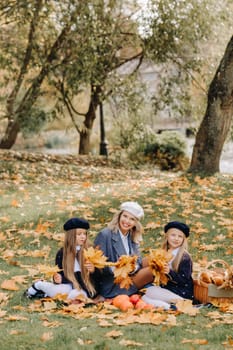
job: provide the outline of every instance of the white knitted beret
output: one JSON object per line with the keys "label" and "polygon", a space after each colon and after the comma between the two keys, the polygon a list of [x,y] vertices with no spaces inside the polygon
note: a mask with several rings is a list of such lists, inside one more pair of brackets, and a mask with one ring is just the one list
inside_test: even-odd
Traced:
{"label": "white knitted beret", "polygon": [[144,216],[144,211],[142,207],[136,202],[133,202],[129,201],[121,204],[120,209],[122,211],[127,211],[137,218],[139,220],[141,220]]}

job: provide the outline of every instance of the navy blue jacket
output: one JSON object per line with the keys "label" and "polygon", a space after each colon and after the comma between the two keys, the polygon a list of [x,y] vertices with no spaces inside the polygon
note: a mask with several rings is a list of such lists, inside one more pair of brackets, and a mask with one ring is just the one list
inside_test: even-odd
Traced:
{"label": "navy blue jacket", "polygon": [[[62,277],[62,283],[66,284],[71,283],[72,285],[72,282],[67,279],[64,274],[62,262],[63,258],[63,248],[62,248],[57,252],[55,260],[55,264],[58,265],[58,268],[63,270],[58,272]],[[82,289],[87,292],[88,297],[94,298],[91,296],[90,295],[82,278],[81,273],[82,272],[78,271],[74,273],[76,279]],[[96,269],[94,273],[90,275],[93,285],[95,285],[94,281],[99,279],[98,278],[97,275],[98,275],[98,271]],[[96,277],[93,276],[96,274]]]}
{"label": "navy blue jacket", "polygon": [[169,279],[167,284],[163,286],[163,284],[161,287],[165,288],[186,299],[190,299],[193,300],[194,296],[193,284],[192,273],[192,261],[190,256],[186,253],[184,253],[183,258],[179,266],[178,272],[176,272],[171,269],[168,275]]}
{"label": "navy blue jacket", "polygon": [[[102,250],[103,254],[107,257],[109,262],[117,262],[120,256],[127,255],[119,232],[113,233],[109,228],[105,228],[98,234],[94,242],[94,246]],[[125,289],[121,288],[118,284],[114,284],[114,273],[110,267],[106,267],[101,270],[98,282],[98,290],[101,295],[106,298],[112,298],[120,294],[125,294],[130,295],[135,293],[138,291],[135,285],[131,285],[129,289]],[[135,255],[139,256],[137,262],[140,268],[141,266],[141,259],[139,251],[139,245],[133,242],[129,234],[128,239],[130,254],[131,256]]]}

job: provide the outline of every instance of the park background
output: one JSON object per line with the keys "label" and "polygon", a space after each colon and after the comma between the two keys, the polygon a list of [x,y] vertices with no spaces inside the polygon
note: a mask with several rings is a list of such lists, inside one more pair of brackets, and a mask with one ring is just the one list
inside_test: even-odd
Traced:
{"label": "park background", "polygon": [[[29,300],[24,298],[23,293],[34,279],[47,277],[40,269],[42,264],[47,272],[53,267],[55,252],[63,244],[63,222],[73,216],[83,216],[91,222],[90,236],[91,240],[110,220],[122,201],[135,200],[143,206],[145,213],[143,224],[145,231],[141,252],[145,256],[151,247],[160,247],[165,223],[171,220],[185,221],[191,228],[189,248],[193,258],[195,276],[213,259],[222,259],[232,266],[233,187],[232,168],[232,123],[227,123],[227,135],[219,138],[223,128],[213,120],[206,132],[203,153],[207,157],[212,145],[207,136],[214,132],[214,139],[223,146],[219,172],[213,167],[212,174],[199,167],[193,172],[188,171],[194,144],[212,92],[208,94],[212,81],[222,75],[227,84],[217,88],[216,101],[225,102],[225,92],[231,91],[231,63],[232,29],[232,1],[151,1],[155,6],[154,12],[147,9],[149,2],[119,1],[45,1],[41,0],[11,1],[2,0],[0,5],[1,31],[1,100],[0,240],[0,349],[7,349],[105,349],[188,349],[232,349],[233,303],[216,302],[211,308],[195,309],[191,307],[180,312],[159,310],[151,313],[145,310],[123,313],[107,305],[81,307],[68,305],[62,300]],[[137,18],[152,26],[148,37],[135,35],[134,16],[128,16],[128,10],[141,14]],[[232,120],[232,103],[229,99],[229,109],[218,109],[218,121]],[[90,100],[96,103],[91,127],[82,123],[89,117]],[[90,144],[80,152],[80,138],[85,138],[90,129]],[[9,145],[10,138],[3,139],[7,131],[18,131],[13,144]],[[101,138],[100,119],[101,106],[104,114],[105,138]],[[57,42],[56,52],[50,50],[57,37],[62,31],[66,40]],[[119,36],[125,22],[130,28],[126,40]],[[107,141],[108,154],[99,154],[101,143]],[[38,90],[38,77],[48,72]],[[112,54],[112,47],[118,53],[109,60],[108,53]],[[69,32],[71,19],[74,23],[75,32]],[[114,32],[108,24],[117,23]],[[222,61],[226,69],[217,70]],[[147,22],[153,12],[155,21]],[[187,128],[192,134],[187,137]],[[138,67],[142,57],[144,63]]]}

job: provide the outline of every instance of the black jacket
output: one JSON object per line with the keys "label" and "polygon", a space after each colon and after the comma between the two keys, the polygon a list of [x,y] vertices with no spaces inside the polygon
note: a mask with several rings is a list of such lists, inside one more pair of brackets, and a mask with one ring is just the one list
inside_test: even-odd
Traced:
{"label": "black jacket", "polygon": [[169,279],[167,284],[165,285],[160,286],[164,288],[165,288],[186,299],[190,299],[193,300],[194,296],[193,284],[192,273],[192,261],[190,257],[187,253],[185,253],[181,262],[179,266],[178,272],[176,272],[171,269],[168,275]]}
{"label": "black jacket", "polygon": [[[63,270],[58,272],[62,277],[62,283],[66,284],[71,283],[72,285],[72,282],[67,279],[64,274],[62,262],[63,260],[63,248],[62,248],[56,253],[55,263],[58,267],[58,268]],[[88,297],[94,297],[97,295],[91,296],[90,295],[84,282],[80,271],[78,271],[74,273],[76,279],[82,289],[87,292]],[[99,280],[97,276],[94,276],[98,274],[98,271],[94,271],[94,273],[90,275],[93,285],[95,285],[94,283],[95,279]]]}

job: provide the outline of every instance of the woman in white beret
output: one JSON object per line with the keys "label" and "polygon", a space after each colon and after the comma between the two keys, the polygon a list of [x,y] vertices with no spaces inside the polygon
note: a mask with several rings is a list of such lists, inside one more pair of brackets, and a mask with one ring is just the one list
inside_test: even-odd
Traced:
{"label": "woman in white beret", "polygon": [[114,268],[110,267],[106,267],[102,269],[100,277],[98,275],[98,289],[100,294],[105,298],[112,298],[120,294],[132,295],[149,283],[153,282],[153,275],[145,260],[141,258],[139,250],[139,244],[142,239],[143,229],[140,221],[144,216],[143,208],[136,202],[129,201],[121,204],[120,209],[113,217],[112,221],[108,225],[108,226],[99,232],[94,242],[94,246],[102,250],[104,255],[107,257],[109,262],[117,262],[120,256],[125,255],[138,256],[136,267],[134,271],[131,272],[133,283],[129,289],[120,288],[120,285],[114,283]]}

